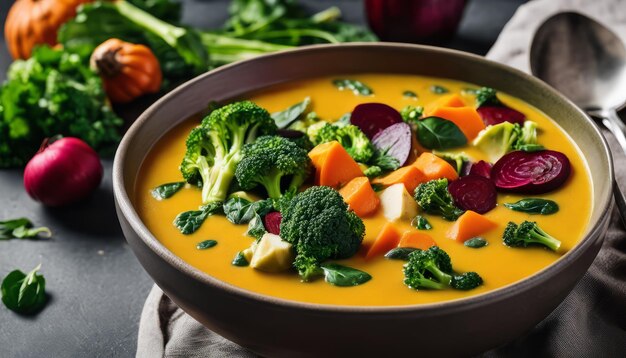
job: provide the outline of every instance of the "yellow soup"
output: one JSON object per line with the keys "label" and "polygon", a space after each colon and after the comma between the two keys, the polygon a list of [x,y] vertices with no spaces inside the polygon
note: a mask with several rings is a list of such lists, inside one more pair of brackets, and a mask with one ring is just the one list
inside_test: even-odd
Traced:
{"label": "yellow soup", "polygon": [[[468,248],[459,242],[448,239],[445,235],[452,223],[432,215],[425,215],[434,228],[427,232],[451,257],[455,272],[475,271],[482,276],[485,283],[472,291],[442,290],[412,290],[403,284],[403,262],[379,257],[366,261],[360,252],[352,258],[336,262],[368,272],[373,278],[363,285],[345,288],[329,285],[322,279],[303,284],[295,272],[277,274],[263,273],[248,267],[232,266],[231,261],[238,252],[249,247],[254,239],[244,235],[248,225],[233,225],[224,216],[216,215],[208,218],[198,231],[190,235],[182,235],[172,223],[179,212],[196,209],[201,204],[200,189],[188,186],[169,199],[158,201],[151,196],[151,189],[165,183],[183,180],[178,168],[185,151],[185,139],[191,129],[199,123],[197,118],[185,122],[165,135],[147,155],[136,185],[135,205],[146,226],[164,246],[193,266],[220,280],[251,291],[291,300],[325,304],[386,306],[419,304],[450,300],[481,294],[513,283],[531,275],[554,263],[562,255],[576,245],[585,233],[592,208],[592,192],[588,168],[579,150],[565,132],[543,113],[526,103],[505,94],[499,94],[499,98],[508,106],[522,112],[539,126],[539,142],[549,149],[557,150],[567,155],[571,163],[572,172],[566,183],[560,189],[540,196],[555,201],[561,206],[559,212],[552,215],[531,215],[507,209],[501,204],[518,200],[526,196],[499,193],[497,207],[484,215],[497,223],[498,227],[482,236],[489,242],[488,246],[478,249]],[[323,119],[339,118],[360,103],[379,102],[387,104],[399,110],[408,104],[425,106],[441,97],[428,89],[435,84],[442,86],[455,93],[461,93],[468,105],[474,105],[474,96],[463,93],[463,89],[474,86],[457,81],[404,75],[364,74],[350,77],[366,83],[375,93],[371,96],[357,96],[348,90],[340,91],[332,84],[332,78],[317,78],[274,87],[252,95],[248,98],[271,113],[282,110],[308,96],[312,99],[312,109]],[[511,248],[503,245],[501,236],[508,221],[519,223],[525,220],[537,221],[544,230],[563,243],[558,254],[543,247]],[[375,215],[363,219],[366,227],[364,246],[373,241],[386,221],[380,208]],[[469,146],[459,148],[475,160],[486,159],[482,153]],[[204,250],[195,249],[198,243],[208,239],[218,240],[217,246]],[[402,230],[416,230],[407,222],[396,222],[396,226]],[[418,94],[418,99],[402,96],[406,89]]]}

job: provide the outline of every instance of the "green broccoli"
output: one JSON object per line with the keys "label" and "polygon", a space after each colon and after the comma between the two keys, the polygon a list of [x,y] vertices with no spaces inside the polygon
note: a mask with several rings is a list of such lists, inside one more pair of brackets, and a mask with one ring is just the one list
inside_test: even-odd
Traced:
{"label": "green broccoli", "polygon": [[458,153],[444,152],[433,150],[433,154],[443,159],[454,167],[459,175],[462,171],[464,164],[470,161],[470,159],[466,153],[462,152]]}
{"label": "green broccoli", "polygon": [[482,130],[474,140],[473,145],[477,147],[489,156],[490,161],[494,162],[507,153],[514,150],[534,151],[544,149],[541,145],[537,144],[537,123],[526,120],[523,127],[518,124],[514,124],[506,121],[496,125],[491,125]]}
{"label": "green broccoli", "polygon": [[355,125],[347,125],[340,127],[329,123],[325,123],[318,128],[314,127],[309,133],[309,136],[313,136],[312,140],[315,145],[333,141],[337,141],[343,146],[353,159],[359,162],[366,163],[374,156],[375,148],[367,136]]}
{"label": "green broccoli", "polygon": [[444,178],[429,181],[421,184],[416,188],[414,197],[418,204],[424,211],[428,213],[440,215],[446,220],[453,221],[463,214],[463,211],[454,205],[454,202],[452,197],[448,190],[448,180]]}
{"label": "green broccoli", "polygon": [[409,287],[416,290],[421,289],[445,289],[449,287],[461,290],[469,290],[477,287],[483,283],[482,279],[476,272],[469,272],[459,275],[454,275],[450,258],[448,254],[437,246],[433,246],[426,250],[417,250],[409,254],[408,262],[404,266],[405,284]]}
{"label": "green broccoli", "polygon": [[[310,174],[311,161],[306,150],[300,147],[288,139],[277,136],[262,136],[252,143],[244,145],[242,153],[242,158],[234,172],[241,189],[250,190],[261,184],[266,190],[270,199],[280,199],[286,191],[296,192]],[[288,189],[284,192],[281,188],[281,182],[283,178],[290,178]]]}
{"label": "green broccoli", "polygon": [[223,202],[226,197],[237,166],[242,158],[242,151],[244,144],[253,142],[258,135],[275,133],[276,127],[273,120],[266,110],[249,101],[243,101],[230,104],[215,110],[204,118],[200,126],[192,130],[187,140],[187,150],[180,167],[181,172],[185,180],[190,183],[202,186],[202,203]]}
{"label": "green broccoli", "polygon": [[373,165],[374,166],[370,166],[366,169],[363,172],[365,176],[371,179],[382,175],[384,173],[383,169],[379,166]]}
{"label": "green broccoli", "polygon": [[512,247],[526,247],[532,244],[544,245],[554,251],[558,251],[561,245],[561,242],[547,233],[538,226],[536,222],[523,221],[519,226],[513,222],[509,222],[503,234],[503,241],[505,245]]}
{"label": "green broccoli", "polygon": [[322,186],[314,186],[296,195],[285,208],[280,228],[281,238],[295,246],[297,254],[294,265],[303,280],[308,281],[321,274],[320,264],[327,260],[348,258],[352,256],[358,251],[365,233],[365,227],[361,219],[350,210],[339,193],[330,187]]}
{"label": "green broccoli", "polygon": [[304,118],[296,120],[286,128],[292,130],[297,130],[302,132],[307,133],[309,127],[320,122],[323,122],[315,112],[309,112]]}
{"label": "green broccoli", "polygon": [[502,106],[502,104],[497,97],[497,93],[495,89],[487,87],[481,87],[476,93],[476,97],[477,107],[486,106]]}
{"label": "green broccoli", "polygon": [[424,111],[424,107],[420,106],[416,106],[408,105],[402,109],[400,113],[404,121],[405,122],[410,124],[414,123],[419,120],[422,116]]}

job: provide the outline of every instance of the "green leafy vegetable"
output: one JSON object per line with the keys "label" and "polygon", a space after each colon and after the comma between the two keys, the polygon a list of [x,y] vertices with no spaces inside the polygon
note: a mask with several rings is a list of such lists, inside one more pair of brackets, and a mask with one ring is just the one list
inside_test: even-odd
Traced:
{"label": "green leafy vegetable", "polygon": [[553,214],[559,211],[559,205],[555,202],[551,200],[538,198],[526,198],[518,201],[514,203],[505,203],[504,206],[512,210],[517,211],[524,212],[532,214],[539,214],[546,215]]}
{"label": "green leafy vegetable", "polygon": [[415,92],[408,90],[407,90],[403,92],[403,96],[409,98],[413,99],[417,99],[418,96],[417,95]]}
{"label": "green leafy vegetable", "polygon": [[11,271],[3,280],[1,285],[2,301],[7,308],[21,314],[32,314],[37,312],[43,308],[47,300],[45,288],[45,279],[39,272],[41,265],[39,265],[26,275],[20,270]]}
{"label": "green leafy vegetable", "polygon": [[162,200],[167,199],[171,197],[181,189],[185,186],[185,182],[174,182],[170,183],[163,184],[155,188],[151,191],[151,195],[157,200]]}
{"label": "green leafy vegetable", "polygon": [[451,121],[438,117],[431,116],[416,122],[417,126],[417,138],[424,148],[431,149],[443,150],[451,148],[463,146],[467,143],[467,139],[463,133],[456,124]]}
{"label": "green leafy vegetable", "polygon": [[372,89],[363,83],[357,80],[345,79],[335,79],[332,83],[340,90],[346,89],[352,91],[355,95],[368,96],[373,95]]}
{"label": "green leafy vegetable", "polygon": [[270,200],[262,200],[254,202],[251,202],[246,199],[238,197],[232,197],[224,203],[223,209],[226,217],[232,224],[244,224],[249,223],[256,214],[263,216],[271,210],[273,206]]}
{"label": "green leafy vegetable", "polygon": [[231,263],[233,266],[244,267],[249,266],[249,263],[245,256],[242,252],[238,252]]}
{"label": "green leafy vegetable", "polygon": [[204,250],[215,246],[219,243],[215,240],[205,240],[201,242],[200,242],[196,245],[196,249],[200,250]]}
{"label": "green leafy vegetable", "polygon": [[450,164],[455,168],[457,173],[461,174],[464,165],[470,161],[470,159],[464,152],[456,153],[444,152],[433,150],[433,154],[443,159]]}
{"label": "green leafy vegetable", "polygon": [[45,227],[33,227],[31,220],[24,218],[20,218],[4,221],[0,221],[0,240],[7,240],[15,238],[20,239],[34,239],[39,238],[41,233],[45,237],[49,238],[52,234],[49,228]]}
{"label": "green leafy vegetable", "polygon": [[289,126],[301,116],[305,113],[311,102],[310,97],[306,97],[303,101],[295,104],[282,111],[271,114],[271,116],[274,120],[276,124],[277,128],[281,129]]}
{"label": "green leafy vegetable", "polygon": [[411,124],[417,125],[418,120],[422,117],[424,110],[425,109],[421,106],[417,106],[407,105],[402,109],[400,113],[404,121],[405,122]]}
{"label": "green leafy vegetable", "polygon": [[420,215],[418,215],[411,221],[411,225],[419,230],[431,230],[432,226],[426,218]]}
{"label": "green leafy vegetable", "polygon": [[333,263],[322,263],[320,266],[324,273],[325,281],[333,285],[341,287],[347,287],[360,285],[369,281],[373,277],[365,272],[357,269]]}
{"label": "green leafy vegetable", "polygon": [[502,106],[502,104],[497,97],[497,93],[495,89],[487,87],[483,87],[476,91],[476,99],[477,107],[486,106]]}
{"label": "green leafy vegetable", "polygon": [[503,122],[496,125],[491,125],[480,131],[476,138],[474,139],[472,144],[488,155],[490,161],[495,162],[505,154],[511,151],[516,150],[533,151],[542,150],[543,146],[537,143],[537,123],[527,120],[522,126],[508,122]]}
{"label": "green leafy vegetable", "polygon": [[419,249],[407,247],[398,247],[391,250],[384,255],[384,257],[388,259],[401,260],[405,261],[408,260],[410,254],[414,251],[419,250]]}
{"label": "green leafy vegetable", "polygon": [[474,88],[463,88],[461,91],[462,94],[467,95],[476,95],[478,93],[478,89]]}
{"label": "green leafy vegetable", "polygon": [[182,9],[181,3],[177,1],[167,0],[127,0],[128,2],[145,11],[162,20],[172,23],[178,23],[181,17]]}
{"label": "green leafy vegetable", "polygon": [[438,94],[444,94],[449,92],[450,91],[446,88],[438,85],[433,85],[430,87],[430,91],[433,93]]}
{"label": "green leafy vegetable", "polygon": [[254,238],[258,240],[267,232],[263,223],[262,217],[259,214],[255,213],[255,214],[249,222],[248,228],[246,232],[246,235]]}
{"label": "green leafy vegetable", "polygon": [[480,248],[484,247],[488,245],[488,243],[484,238],[480,237],[474,237],[464,242],[464,246],[472,248]]}
{"label": "green leafy vegetable", "polygon": [[182,234],[187,235],[191,234],[198,230],[203,223],[206,219],[208,217],[221,211],[222,209],[222,203],[211,203],[200,207],[199,210],[188,211],[180,213],[174,220],[174,225],[179,229]]}

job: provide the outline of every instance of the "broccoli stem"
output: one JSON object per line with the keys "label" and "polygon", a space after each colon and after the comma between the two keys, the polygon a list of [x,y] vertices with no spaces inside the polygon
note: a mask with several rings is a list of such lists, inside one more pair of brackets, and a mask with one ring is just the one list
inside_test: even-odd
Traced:
{"label": "broccoli stem", "polygon": [[436,282],[430,279],[423,279],[419,280],[419,284],[421,288],[435,289],[439,290],[447,288],[447,284]]}
{"label": "broccoli stem", "polygon": [[556,251],[560,248],[561,242],[550,235],[537,226],[536,226],[534,230],[529,234],[532,238],[529,242],[535,243],[542,244],[554,251]]}
{"label": "broccoli stem", "polygon": [[425,268],[431,273],[432,273],[435,278],[437,278],[442,285],[447,286],[450,284],[452,277],[448,274],[442,271],[435,265],[429,265]]}
{"label": "broccoli stem", "polygon": [[282,176],[280,172],[274,168],[270,174],[263,180],[262,179],[262,183],[266,190],[269,198],[273,199],[277,199],[282,196],[281,189],[281,180]]}

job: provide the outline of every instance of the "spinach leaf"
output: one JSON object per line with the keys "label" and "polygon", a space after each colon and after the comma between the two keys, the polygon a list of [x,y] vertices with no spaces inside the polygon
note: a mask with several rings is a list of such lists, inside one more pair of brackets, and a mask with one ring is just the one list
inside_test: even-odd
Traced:
{"label": "spinach leaf", "polygon": [[437,85],[433,85],[430,87],[430,91],[433,93],[438,94],[444,94],[449,92],[450,91],[446,88],[442,86]]}
{"label": "spinach leaf", "polygon": [[249,223],[256,213],[263,216],[269,212],[272,208],[272,202],[269,200],[262,200],[255,202],[251,202],[246,199],[238,197],[233,197],[224,202],[224,213],[229,221],[234,224],[242,224]]}
{"label": "spinach leaf", "polygon": [[408,90],[406,90],[403,92],[403,96],[408,98],[417,99],[418,97],[416,93],[412,91]]}
{"label": "spinach leaf", "polygon": [[35,228],[30,220],[25,218],[19,218],[5,221],[0,221],[0,240],[7,240],[16,238],[19,239],[35,239],[40,237],[39,234],[45,234],[42,236],[49,238],[52,234],[49,228],[45,227],[39,227]]}
{"label": "spinach leaf", "polygon": [[463,133],[456,124],[448,120],[438,117],[431,116],[417,122],[417,136],[419,141],[425,148],[441,150],[462,146],[467,143],[467,139]]}
{"label": "spinach leaf", "polygon": [[373,277],[364,271],[341,265],[332,263],[326,263],[321,265],[325,277],[325,281],[333,285],[343,287],[356,286],[365,283]]}
{"label": "spinach leaf", "polygon": [[340,90],[348,89],[352,91],[356,95],[368,96],[373,95],[372,89],[363,83],[357,80],[345,79],[334,79],[333,84]]}
{"label": "spinach leaf", "polygon": [[242,252],[238,252],[231,263],[231,264],[235,266],[242,267],[249,266],[249,263]]}
{"label": "spinach leaf", "polygon": [[287,127],[296,120],[306,111],[309,106],[311,102],[310,97],[306,97],[302,102],[297,103],[282,111],[276,112],[271,115],[279,129],[282,129]]}
{"label": "spinach leaf", "polygon": [[174,225],[179,229],[182,234],[187,235],[191,234],[198,230],[203,223],[206,219],[208,217],[219,212],[222,208],[222,203],[211,203],[206,205],[201,206],[199,210],[188,211],[180,213],[174,220]]}
{"label": "spinach leaf", "polygon": [[465,241],[464,244],[466,247],[475,248],[480,248],[484,247],[488,245],[488,243],[484,238],[480,237],[475,237]]}
{"label": "spinach leaf", "polygon": [[255,213],[253,217],[249,222],[248,228],[246,232],[246,235],[254,238],[258,240],[267,232],[263,223],[263,221],[260,215]]}
{"label": "spinach leaf", "polygon": [[411,221],[411,225],[416,228],[420,230],[431,230],[432,226],[426,218],[420,215],[418,215]]}
{"label": "spinach leaf", "polygon": [[370,166],[375,166],[379,167],[383,171],[392,171],[397,169],[400,167],[400,163],[398,159],[392,156],[387,154],[389,150],[389,147],[385,150],[375,149],[374,154],[370,160],[369,163]]}
{"label": "spinach leaf", "polygon": [[483,87],[476,91],[476,107],[487,106],[502,106],[502,104],[497,97],[497,93],[495,89],[487,87]]}
{"label": "spinach leaf", "polygon": [[174,182],[170,183],[163,184],[155,188],[151,191],[151,195],[157,200],[161,200],[168,199],[185,186],[185,182]]}
{"label": "spinach leaf", "polygon": [[41,265],[39,265],[26,275],[20,270],[13,271],[6,276],[2,282],[0,289],[2,296],[2,301],[6,307],[20,314],[32,314],[42,309],[46,302],[47,298],[45,290],[45,279],[39,272]]}
{"label": "spinach leaf", "polygon": [[462,94],[467,95],[476,95],[478,93],[478,89],[474,88],[463,88],[461,91]]}
{"label": "spinach leaf", "polygon": [[391,250],[384,255],[385,258],[389,259],[402,260],[407,261],[411,253],[420,249],[405,247],[398,247]]}
{"label": "spinach leaf", "polygon": [[539,214],[546,215],[553,214],[559,211],[559,205],[555,202],[551,200],[538,198],[526,198],[518,201],[514,203],[505,203],[504,206],[512,210],[517,211],[533,214]]}
{"label": "spinach leaf", "polygon": [[215,246],[219,243],[215,240],[206,240],[201,242],[200,242],[196,245],[196,249],[200,250],[204,250]]}

